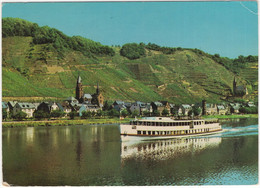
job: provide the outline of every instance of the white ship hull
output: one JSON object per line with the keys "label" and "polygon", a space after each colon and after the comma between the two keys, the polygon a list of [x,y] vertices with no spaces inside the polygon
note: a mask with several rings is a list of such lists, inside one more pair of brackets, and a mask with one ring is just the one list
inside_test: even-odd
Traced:
{"label": "white ship hull", "polygon": [[131,135],[127,135],[121,134],[121,141],[138,141],[156,140],[170,139],[177,138],[183,138],[188,137],[201,136],[214,134],[223,132],[223,130],[221,129],[213,132],[203,133],[192,134],[182,135],[178,135],[162,136],[147,136]]}
{"label": "white ship hull", "polygon": [[211,134],[218,133],[222,131],[221,125],[219,123],[212,121],[213,122],[208,122],[204,120],[173,120],[169,118],[161,118],[153,117],[155,118],[150,118],[132,121],[131,123],[127,124],[121,124],[120,127],[121,140],[126,141],[130,139],[142,140],[159,139],[167,139],[185,137],[205,135]]}

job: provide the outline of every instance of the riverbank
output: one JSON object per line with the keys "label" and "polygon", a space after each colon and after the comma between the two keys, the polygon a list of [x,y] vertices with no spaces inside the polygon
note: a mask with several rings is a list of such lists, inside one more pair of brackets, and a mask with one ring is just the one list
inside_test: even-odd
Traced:
{"label": "riverbank", "polygon": [[129,122],[130,118],[126,118],[122,120],[121,120],[118,118],[110,118],[112,119],[106,118],[108,119],[85,119],[67,120],[53,120],[35,121],[16,121],[6,122],[2,122],[2,127],[11,127],[9,128],[18,127],[29,127],[48,126],[63,126],[80,125],[107,124],[112,124]]}
{"label": "riverbank", "polygon": [[258,118],[258,114],[242,114],[244,115],[240,114],[235,114],[233,115],[212,115],[202,116],[203,119],[210,118],[226,119],[232,119],[247,118]]}
{"label": "riverbank", "polygon": [[[109,124],[116,124],[129,122],[131,118],[126,118],[122,120],[118,118],[107,118],[101,119],[103,118],[99,119],[76,119],[72,120],[64,119],[54,120],[34,121],[14,121],[2,122],[2,127],[11,127],[9,128],[18,127],[29,127],[48,126],[63,126],[80,125]],[[258,114],[248,114],[242,115],[236,114],[238,115],[212,115],[202,116],[203,119],[212,118],[225,119],[229,119],[248,118],[258,118]]]}

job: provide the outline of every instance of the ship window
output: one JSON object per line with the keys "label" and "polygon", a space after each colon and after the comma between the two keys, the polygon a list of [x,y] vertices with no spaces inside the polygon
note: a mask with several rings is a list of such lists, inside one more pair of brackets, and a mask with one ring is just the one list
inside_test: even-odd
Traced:
{"label": "ship window", "polygon": [[151,135],[151,131],[148,131],[148,135]]}
{"label": "ship window", "polygon": [[141,131],[137,131],[137,134],[141,134]]}
{"label": "ship window", "polygon": [[155,131],[152,131],[152,135],[155,135]]}
{"label": "ship window", "polygon": [[143,131],[143,135],[146,135],[146,131]]}

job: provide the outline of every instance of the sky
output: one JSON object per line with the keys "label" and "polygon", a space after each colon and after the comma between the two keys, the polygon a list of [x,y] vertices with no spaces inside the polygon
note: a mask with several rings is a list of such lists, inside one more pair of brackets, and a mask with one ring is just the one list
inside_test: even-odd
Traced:
{"label": "sky", "polygon": [[258,55],[258,29],[257,2],[239,2],[234,2],[106,2],[50,3],[3,3],[2,10],[2,17],[18,17],[36,23],[40,26],[47,26],[55,28],[61,31],[68,36],[74,36],[78,35],[101,43],[105,45],[121,45],[134,42],[154,43],[161,46],[191,48],[197,48],[211,54],[219,54],[224,57],[235,58],[240,55]]}

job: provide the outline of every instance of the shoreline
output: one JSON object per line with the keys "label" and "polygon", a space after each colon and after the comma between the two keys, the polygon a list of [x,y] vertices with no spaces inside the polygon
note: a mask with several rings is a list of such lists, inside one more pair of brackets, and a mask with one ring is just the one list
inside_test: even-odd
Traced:
{"label": "shoreline", "polygon": [[44,127],[51,126],[64,126],[83,125],[95,125],[112,124],[116,124],[128,122],[130,118],[128,118],[121,120],[118,118],[109,118],[105,119],[87,119],[65,120],[50,120],[32,121],[16,121],[2,122],[2,127],[10,128],[17,127],[33,127],[46,126]]}
{"label": "shoreline", "polygon": [[242,114],[244,115],[240,114],[236,114],[234,115],[210,115],[202,116],[203,119],[210,118],[226,119],[234,119],[249,118],[258,118],[258,114]]}
{"label": "shoreline", "polygon": [[[83,125],[98,125],[113,124],[117,124],[129,122],[131,118],[126,118],[122,120],[118,118],[112,118],[96,119],[92,118],[94,119],[82,119],[70,120],[66,119],[50,120],[30,121],[10,121],[2,122],[2,127],[10,128],[17,127],[26,127],[53,126],[64,126]],[[258,114],[248,114],[244,115],[214,115],[202,116],[202,119],[212,118],[225,119],[232,119],[251,118],[258,118]]]}

